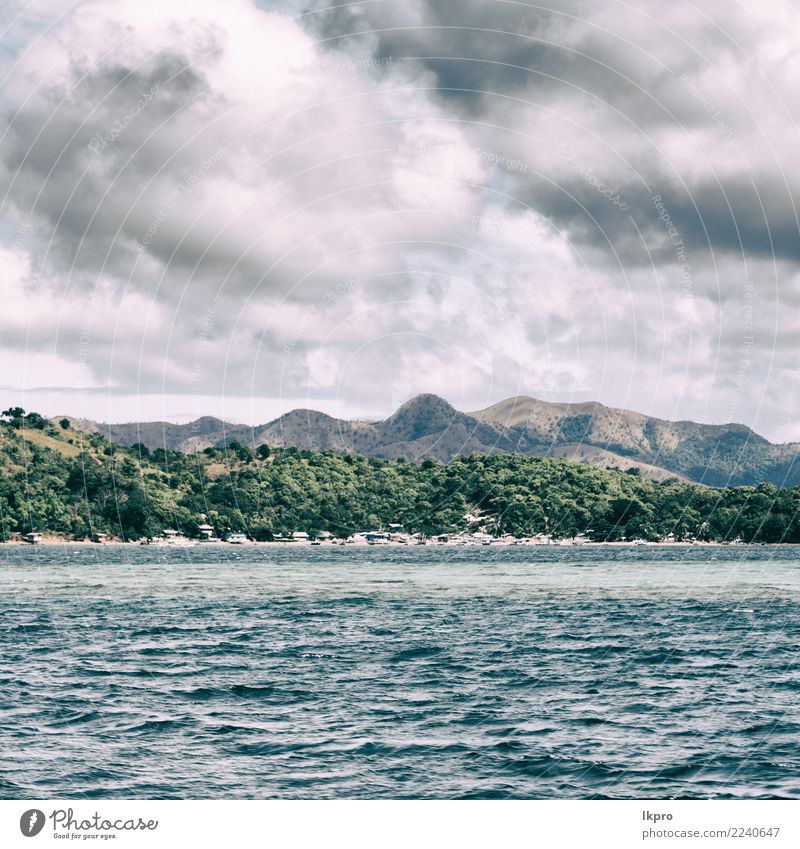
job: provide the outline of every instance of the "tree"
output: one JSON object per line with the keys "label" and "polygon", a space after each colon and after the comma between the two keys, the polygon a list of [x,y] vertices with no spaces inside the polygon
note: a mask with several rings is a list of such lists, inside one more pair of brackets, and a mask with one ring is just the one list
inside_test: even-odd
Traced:
{"label": "tree", "polygon": [[340,537],[365,528],[401,523],[407,531],[434,535],[465,527],[464,515],[478,513],[486,530],[523,537],[542,531],[561,537],[587,532],[595,539],[686,537],[719,540],[740,537],[747,541],[800,542],[800,490],[767,485],[713,489],[670,480],[660,483],[616,469],[606,470],[572,462],[515,455],[462,457],[448,464],[396,462],[361,456],[259,446],[254,455],[271,462],[251,463],[254,453],[240,444],[187,454],[157,448],[151,456],[144,446],[114,447],[102,434],[80,435],[80,454],[69,456],[16,432],[11,427],[33,426],[44,417],[14,407],[2,414],[5,423],[0,444],[0,538],[33,528],[84,537],[93,532],[115,533],[127,539],[153,535],[170,526],[195,534],[203,516],[219,530],[241,530],[259,539],[302,529],[314,535],[326,530]]}
{"label": "tree", "polygon": [[70,420],[67,418],[62,418],[59,423],[62,429],[66,430],[70,429],[71,425]]}
{"label": "tree", "polygon": [[3,419],[9,421],[12,427],[17,428],[21,428],[23,424],[25,412],[23,408],[19,407],[12,407],[3,411],[0,415]]}

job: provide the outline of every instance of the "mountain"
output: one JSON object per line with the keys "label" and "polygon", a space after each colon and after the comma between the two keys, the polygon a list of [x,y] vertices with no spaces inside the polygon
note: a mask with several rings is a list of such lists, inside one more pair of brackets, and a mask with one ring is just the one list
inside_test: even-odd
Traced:
{"label": "mountain", "polygon": [[268,425],[254,428],[252,442],[277,447],[295,447],[308,450],[332,450],[338,453],[356,453],[386,459],[422,460],[428,458],[447,463],[456,456],[480,453],[514,453],[514,445],[503,429],[490,424],[481,424],[469,416],[454,409],[449,403],[435,395],[419,395],[402,405],[394,414],[384,421],[372,422],[339,420],[318,412],[309,410],[293,410]]}
{"label": "mountain", "polygon": [[542,448],[552,446],[546,453],[564,456],[566,446],[585,453],[588,447],[602,450],[637,464],[644,463],[680,474],[693,481],[714,486],[771,482],[781,486],[800,483],[799,444],[774,445],[742,424],[707,425],[689,421],[671,422],[624,409],[606,407],[598,403],[561,404],[545,402],[526,396],[518,396],[469,414],[478,421],[524,432],[530,441]]}
{"label": "mountain", "polygon": [[248,426],[227,423],[215,417],[206,416],[182,425],[163,422],[135,422],[115,424],[99,423],[88,419],[59,416],[51,420],[57,422],[65,418],[69,421],[72,428],[80,432],[101,434],[114,443],[128,447],[138,443],[144,445],[150,450],[160,449],[181,451],[185,453],[236,440],[242,442],[250,442],[253,429]]}
{"label": "mountain", "polygon": [[267,424],[251,427],[207,417],[182,425],[161,422],[147,423],[101,424],[87,420],[69,419],[74,429],[102,434],[111,441],[128,447],[138,442],[153,450],[158,448],[190,452],[237,442],[250,446],[291,447],[308,450],[359,454],[386,459],[431,460],[447,463],[458,456],[477,454],[518,454],[571,459],[597,466],[633,470],[652,479],[679,478],[712,486],[769,483],[785,486],[800,484],[799,444],[774,445],[742,424],[707,425],[689,421],[672,422],[596,403],[563,404],[542,401],[528,396],[517,396],[472,413],[459,412],[439,396],[424,394],[412,398],[385,420],[373,422],[341,420],[313,410],[295,409]]}

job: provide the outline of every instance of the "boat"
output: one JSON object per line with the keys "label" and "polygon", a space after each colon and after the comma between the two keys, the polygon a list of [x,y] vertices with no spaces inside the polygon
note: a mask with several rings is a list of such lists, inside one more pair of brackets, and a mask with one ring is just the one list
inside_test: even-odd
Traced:
{"label": "boat", "polygon": [[249,542],[249,541],[245,533],[234,532],[232,533],[228,533],[225,537],[225,541],[230,544],[245,544]]}
{"label": "boat", "polygon": [[156,544],[185,547],[193,544],[193,542],[177,531],[173,529],[164,529],[160,538],[154,541]]}
{"label": "boat", "polygon": [[388,534],[380,532],[369,532],[364,535],[369,545],[385,545],[391,543]]}

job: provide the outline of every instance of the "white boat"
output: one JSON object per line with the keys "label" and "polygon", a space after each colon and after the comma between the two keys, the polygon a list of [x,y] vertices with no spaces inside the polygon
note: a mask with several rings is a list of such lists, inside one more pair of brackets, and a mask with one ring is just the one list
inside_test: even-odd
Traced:
{"label": "white boat", "polygon": [[194,544],[192,540],[181,534],[177,531],[173,529],[166,529],[162,531],[160,538],[152,540],[154,544],[175,546],[186,547]]}
{"label": "white boat", "polygon": [[225,541],[230,544],[245,544],[249,542],[249,541],[245,533],[233,532],[235,533],[228,533],[225,537]]}

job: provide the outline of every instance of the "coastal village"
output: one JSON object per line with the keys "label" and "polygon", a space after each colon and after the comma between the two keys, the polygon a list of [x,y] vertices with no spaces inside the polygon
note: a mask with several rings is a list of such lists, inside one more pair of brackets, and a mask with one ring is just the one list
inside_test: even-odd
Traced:
{"label": "coastal village", "polygon": [[446,464],[386,460],[365,455],[260,446],[255,450],[232,442],[226,448],[206,448],[193,454],[113,445],[100,432],[81,436],[66,418],[57,423],[15,407],[0,417],[0,465],[7,471],[0,494],[0,541],[17,545],[122,543],[152,546],[238,545],[317,546],[377,545],[392,546],[628,545],[731,544],[743,540],[753,543],[800,543],[800,489],[773,485],[711,487],[671,478],[655,480],[629,470],[605,469],[566,460],[515,455],[471,454]]}
{"label": "coastal village", "polygon": [[[129,544],[182,547],[213,544],[233,545],[326,546],[422,546],[426,545],[447,546],[556,546],[601,545],[631,546],[646,545],[707,545],[720,544],[697,539],[693,534],[678,540],[673,533],[659,540],[637,539],[610,543],[591,539],[585,532],[572,537],[556,537],[545,533],[520,538],[511,534],[494,535],[486,530],[493,520],[468,514],[464,518],[468,529],[433,535],[405,532],[401,523],[392,523],[384,528],[358,531],[345,537],[335,535],[327,531],[313,533],[298,531],[274,535],[270,541],[255,540],[245,532],[229,531],[219,534],[214,526],[205,521],[198,526],[198,535],[193,537],[172,528],[165,528],[157,537],[123,540],[104,533],[95,533],[87,540],[67,540],[60,536],[33,532],[21,535],[9,541],[32,545],[51,543],[62,543]],[[739,538],[723,544],[732,545],[744,544]]]}

